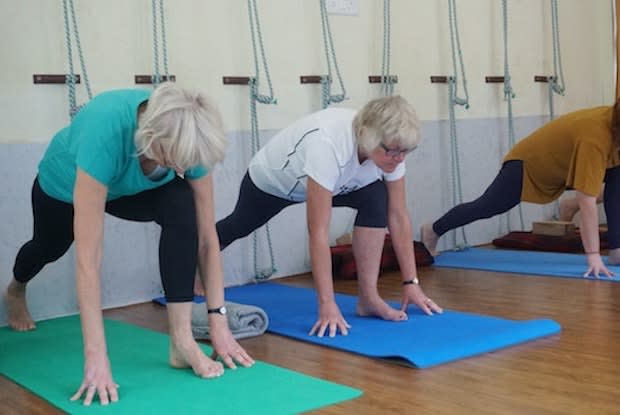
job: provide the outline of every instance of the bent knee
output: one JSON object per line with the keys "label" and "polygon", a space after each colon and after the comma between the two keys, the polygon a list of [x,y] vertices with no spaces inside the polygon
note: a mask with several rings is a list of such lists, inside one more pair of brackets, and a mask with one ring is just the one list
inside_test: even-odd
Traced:
{"label": "bent knee", "polygon": [[162,188],[158,202],[158,216],[156,222],[163,226],[166,225],[182,225],[192,227],[196,227],[196,210],[194,197],[192,189],[187,181],[182,179],[177,178]]}

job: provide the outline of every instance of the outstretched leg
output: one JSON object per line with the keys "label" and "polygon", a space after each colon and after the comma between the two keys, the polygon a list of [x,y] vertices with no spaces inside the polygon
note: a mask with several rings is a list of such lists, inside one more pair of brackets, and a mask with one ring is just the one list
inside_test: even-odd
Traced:
{"label": "outstretched leg", "polygon": [[421,241],[427,249],[432,256],[434,257],[438,255],[437,249],[437,245],[439,240],[439,235],[437,235],[433,229],[433,225],[429,223],[422,225],[420,233]]}
{"label": "outstretched leg", "polygon": [[245,237],[268,222],[273,217],[283,209],[288,206],[295,203],[269,194],[259,189],[252,181],[248,173],[246,173],[241,183],[239,196],[235,208],[231,214],[217,222],[216,225],[221,250],[223,250],[229,245],[236,240]]}
{"label": "outstretched leg", "polygon": [[[229,245],[238,239],[245,237],[265,224],[280,211],[294,202],[271,195],[259,189],[253,182],[250,177],[249,173],[246,172],[240,186],[239,196],[233,212],[216,223],[216,227],[220,246],[220,250],[224,250]],[[204,295],[205,291],[199,278],[195,278],[194,287],[194,293],[197,295]]]}
{"label": "outstretched leg", "polygon": [[35,328],[34,322],[28,310],[26,298],[26,291],[27,283],[38,274],[45,265],[57,260],[67,251],[73,241],[73,205],[53,199],[43,192],[39,185],[38,179],[35,179],[32,189],[33,233],[32,239],[22,246],[18,252],[13,270],[14,278],[10,283],[5,294],[5,298],[7,306],[9,326],[18,331],[30,330]]}
{"label": "outstretched leg", "polygon": [[506,212],[520,203],[521,199],[523,175],[523,162],[519,160],[512,160],[505,163],[492,183],[480,197],[473,201],[457,205],[432,224],[423,224],[421,239],[430,254],[436,255],[438,239],[447,232],[475,221],[488,218]]}

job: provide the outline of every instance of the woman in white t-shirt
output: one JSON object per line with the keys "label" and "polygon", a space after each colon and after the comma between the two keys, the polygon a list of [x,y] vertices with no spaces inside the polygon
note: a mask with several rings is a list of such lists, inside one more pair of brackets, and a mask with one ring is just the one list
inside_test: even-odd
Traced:
{"label": "woman in white t-shirt", "polygon": [[[329,241],[329,227],[332,206],[347,206],[357,210],[353,239],[353,250],[358,272],[359,289],[358,314],[366,316],[376,316],[386,320],[399,321],[407,319],[406,309],[409,304],[415,304],[428,314],[439,313],[443,310],[425,295],[418,284],[410,219],[406,204],[405,169],[404,159],[419,143],[419,121],[413,108],[399,95],[369,101],[360,112],[347,109],[328,109],[317,112],[299,120],[278,133],[255,155],[241,184],[240,195],[233,212],[216,224],[222,250],[237,239],[247,236],[289,205],[306,202],[311,265],[319,302],[319,318],[310,331],[310,335],[317,334],[320,338],[327,332],[331,338],[339,332],[346,336],[350,327],[342,315],[334,299]],[[378,295],[377,284],[386,225],[390,232],[403,280],[401,310],[393,309]]]}

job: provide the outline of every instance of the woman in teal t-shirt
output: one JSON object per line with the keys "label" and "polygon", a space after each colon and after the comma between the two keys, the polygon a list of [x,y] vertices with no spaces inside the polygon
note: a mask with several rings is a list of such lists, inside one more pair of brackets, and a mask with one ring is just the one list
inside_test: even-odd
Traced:
{"label": "woman in teal t-shirt", "polygon": [[225,314],[223,275],[214,218],[212,177],[206,171],[223,158],[226,141],[219,113],[211,102],[201,94],[183,89],[171,83],[163,83],[152,94],[145,90],[120,90],[107,92],[96,97],[78,113],[72,123],[54,136],[41,162],[32,190],[34,229],[33,238],[21,247],[15,262],[14,277],[7,290],[9,326],[17,330],[30,330],[36,328],[26,306],[26,285],[45,265],[63,256],[75,238],[76,248],[76,281],[82,326],[85,365],[82,383],[72,399],[84,398],[84,404],[89,405],[97,393],[102,404],[118,401],[117,385],[113,378],[106,346],[101,306],[100,272],[102,255],[104,212],[123,219],[142,222],[154,221],[161,226],[159,261],[162,284],[166,295],[171,341],[169,361],[173,367],[191,367],[200,377],[215,377],[224,374],[223,365],[205,356],[191,335],[191,313],[194,274],[197,267],[209,294],[207,306],[214,350],[233,369],[236,362],[249,367],[254,361],[232,337]]}

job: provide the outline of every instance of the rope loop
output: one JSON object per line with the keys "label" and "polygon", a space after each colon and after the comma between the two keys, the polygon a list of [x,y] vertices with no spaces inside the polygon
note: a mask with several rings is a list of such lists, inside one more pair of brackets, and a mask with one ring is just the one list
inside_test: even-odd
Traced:
{"label": "rope loop", "polygon": [[[451,158],[452,166],[450,180],[451,178],[450,186],[452,190],[452,201],[455,206],[463,202],[463,195],[461,177],[459,140],[457,136],[456,117],[455,110],[457,105],[462,106],[467,110],[469,107],[469,98],[462,51],[458,26],[458,20],[455,0],[448,0],[448,14],[450,34],[453,75],[447,77],[448,85],[448,94],[450,133]],[[452,237],[454,249],[462,249],[469,246],[469,245],[464,225],[460,230],[462,243],[457,240],[457,230],[452,230]],[[458,97],[458,76],[460,72],[463,88],[463,97]]]}
{"label": "rope loop", "polygon": [[[251,136],[251,146],[252,154],[255,154],[261,148],[260,139],[260,131],[258,121],[257,104],[277,104],[277,99],[274,97],[272,84],[265,52],[264,47],[257,4],[257,0],[248,0],[248,12],[255,71],[255,77],[250,77],[249,84]],[[266,280],[270,278],[276,271],[275,259],[269,223],[264,227],[268,246],[270,264],[268,268],[261,270],[258,267],[258,230],[253,232],[253,250],[254,278],[255,282]],[[268,87],[268,94],[259,93],[259,82],[261,66],[264,72]]]}
{"label": "rope loop", "polygon": [[[152,78],[152,83],[155,87],[161,83],[164,79],[170,79],[168,67],[168,55],[165,24],[164,0],[152,0],[151,4],[152,18],[153,57],[153,64],[154,72]],[[162,64],[163,68],[160,67],[160,54],[161,56]],[[162,68],[165,77],[161,75]],[[161,38],[161,48],[159,42],[159,38]]]}
{"label": "rope loop", "polygon": [[88,100],[92,99],[92,92],[86,67],[81,44],[78,27],[74,1],[72,0],[63,0],[62,4],[63,8],[64,24],[68,66],[69,71],[65,82],[67,86],[69,106],[69,115],[72,120],[84,105],[77,105],[76,91],[77,77],[74,70],[73,57],[73,50],[72,37],[74,39],[84,83],[87,92]]}
{"label": "rope loop", "polygon": [[[344,85],[343,79],[340,72],[338,64],[331,30],[325,0],[319,0],[320,6],[321,21],[323,40],[327,66],[327,76],[325,80],[323,76],[321,78],[321,92],[322,108],[325,109],[332,103],[336,103],[344,101],[346,98],[346,91]],[[338,94],[331,94],[332,65],[333,65],[337,77],[341,92]]]}
{"label": "rope loop", "polygon": [[390,75],[391,45],[391,0],[384,0],[383,15],[383,50],[381,74],[381,91],[384,96],[388,96],[393,95],[394,89],[394,78]]}
{"label": "rope loop", "polygon": [[[467,82],[460,39],[460,36],[458,24],[458,18],[455,0],[448,0],[448,7],[450,34],[452,57],[453,74],[452,76],[454,84],[454,97],[453,102],[464,107],[469,110],[469,95],[467,86]],[[463,97],[458,97],[458,74],[460,73],[462,80]]]}

